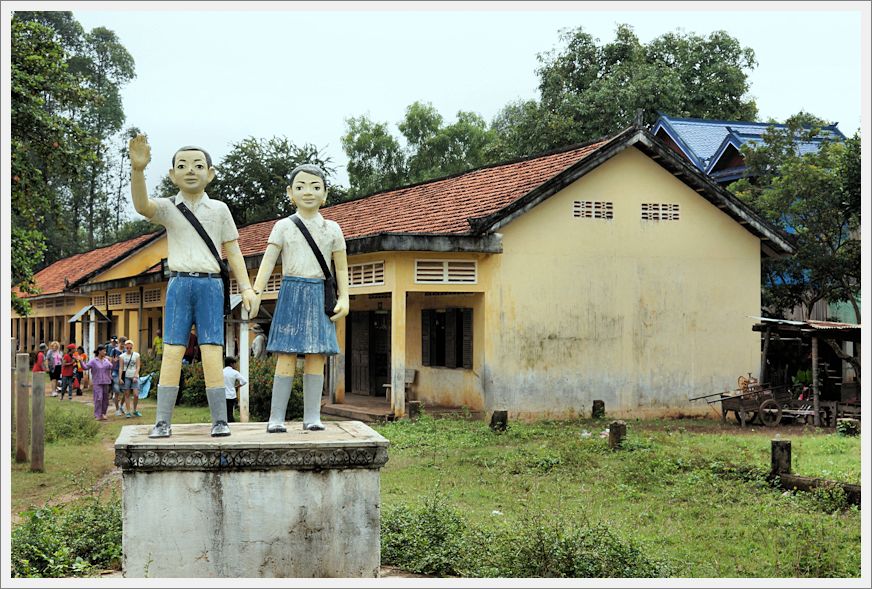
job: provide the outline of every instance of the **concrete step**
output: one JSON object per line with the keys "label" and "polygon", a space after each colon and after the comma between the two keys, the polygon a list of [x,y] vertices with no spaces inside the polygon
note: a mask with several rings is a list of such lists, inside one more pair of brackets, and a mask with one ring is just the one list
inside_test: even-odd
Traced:
{"label": "concrete step", "polygon": [[372,409],[352,406],[345,404],[323,404],[321,410],[322,415],[331,415],[361,421],[365,423],[383,423],[389,421],[393,421],[394,417],[393,413],[389,410]]}

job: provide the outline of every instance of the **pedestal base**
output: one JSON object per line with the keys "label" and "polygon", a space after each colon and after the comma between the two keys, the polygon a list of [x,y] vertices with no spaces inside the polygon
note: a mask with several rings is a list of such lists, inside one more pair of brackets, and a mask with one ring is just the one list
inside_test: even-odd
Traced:
{"label": "pedestal base", "polygon": [[172,438],[148,439],[149,426],[125,426],[116,442],[116,462],[123,470],[123,572],[126,577],[377,577],[380,561],[379,515],[380,503],[379,468],[386,462],[388,441],[362,422],[325,422],[325,431],[306,432],[291,424],[286,434],[266,434],[266,423],[233,424],[230,438],[210,438],[208,424],[174,425]]}

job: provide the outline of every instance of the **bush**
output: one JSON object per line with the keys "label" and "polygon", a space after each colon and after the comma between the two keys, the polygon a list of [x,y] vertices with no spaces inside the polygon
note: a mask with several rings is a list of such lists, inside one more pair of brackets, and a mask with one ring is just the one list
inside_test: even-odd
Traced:
{"label": "bush", "polygon": [[641,547],[616,535],[606,526],[550,519],[540,513],[493,527],[472,525],[440,495],[424,498],[420,506],[401,505],[385,511],[382,518],[381,547],[383,562],[417,573],[443,576],[583,578],[628,577],[661,577],[670,575],[671,569],[665,562],[645,554]]}
{"label": "bush", "polygon": [[11,547],[12,573],[13,577],[61,577],[84,576],[105,568],[118,568],[120,564],[122,539],[121,500],[114,494],[106,501],[91,497],[61,506],[43,507],[26,512],[24,522],[13,530]]}
{"label": "bush", "polygon": [[[249,413],[252,421],[267,422],[270,416],[273,380],[276,363],[275,356],[261,359],[251,357],[249,365]],[[301,418],[303,413],[302,375],[298,372],[293,379],[292,390],[285,417],[285,421]]]}
{"label": "bush", "polygon": [[93,440],[99,432],[99,424],[90,414],[67,410],[67,407],[51,403],[47,403],[45,414],[45,442],[50,443],[62,440],[77,443],[83,443]]}
{"label": "bush", "polygon": [[196,362],[191,364],[184,364],[181,369],[180,387],[179,394],[179,402],[184,405],[193,406],[208,406],[208,400],[206,395],[205,382],[202,363]]}
{"label": "bush", "polygon": [[858,436],[860,433],[860,421],[851,419],[838,419],[837,422],[836,428],[838,435],[848,437]]}

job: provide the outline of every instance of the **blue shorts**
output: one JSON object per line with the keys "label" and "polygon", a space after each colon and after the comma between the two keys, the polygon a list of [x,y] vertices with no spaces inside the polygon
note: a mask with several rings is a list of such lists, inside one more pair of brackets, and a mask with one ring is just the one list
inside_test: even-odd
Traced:
{"label": "blue shorts", "polygon": [[224,324],[223,319],[224,301],[223,284],[220,278],[173,276],[169,281],[167,289],[164,322],[164,344],[187,346],[192,325],[196,325],[198,345],[224,345]]}
{"label": "blue shorts", "polygon": [[336,355],[339,351],[335,325],[324,311],[324,281],[320,279],[285,276],[282,281],[271,325],[267,347],[267,351],[275,353]]}
{"label": "blue shorts", "polygon": [[139,390],[139,379],[134,380],[133,378],[129,378],[125,377],[121,388],[125,391],[130,390]]}

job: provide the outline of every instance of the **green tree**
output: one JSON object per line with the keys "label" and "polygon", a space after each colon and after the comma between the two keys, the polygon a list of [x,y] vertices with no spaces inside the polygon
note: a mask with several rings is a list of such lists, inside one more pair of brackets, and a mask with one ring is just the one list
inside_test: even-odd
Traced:
{"label": "green tree", "polygon": [[406,159],[399,141],[391,135],[386,123],[376,123],[370,120],[368,116],[346,118],[346,132],[340,141],[349,160],[346,168],[349,176],[350,193],[355,196],[370,194],[399,186],[405,182],[406,174]]}
{"label": "green tree", "polygon": [[859,319],[860,250],[859,231],[860,214],[859,195],[860,137],[856,135],[847,141],[825,141],[815,153],[800,153],[796,145],[817,136],[825,122],[802,112],[787,121],[784,129],[770,127],[760,144],[746,144],[742,149],[748,169],[747,176],[731,185],[730,190],[794,238],[798,250],[793,257],[763,261],[763,303],[778,315],[800,304],[807,318],[815,303],[821,300],[832,302],[847,301],[852,303]]}
{"label": "green tree", "polygon": [[352,193],[356,195],[367,194],[457,173],[489,163],[492,156],[490,149],[495,137],[482,117],[474,112],[458,111],[455,122],[446,125],[442,115],[429,103],[416,102],[407,107],[404,119],[397,125],[406,145],[404,149],[399,139],[392,136],[386,123],[374,123],[365,116],[347,119],[347,131],[341,142],[349,160],[347,167]]}
{"label": "green tree", "polygon": [[[52,28],[38,22],[13,18],[11,25],[11,170],[12,284],[27,293],[34,293],[32,276],[46,252],[46,238],[44,228],[58,212],[57,206],[63,190],[80,177],[80,171],[88,166],[93,158],[87,134],[68,113],[86,103],[93,96],[82,88],[67,66],[67,55]],[[29,304],[12,293],[12,305],[18,313],[29,313]]]}
{"label": "green tree", "polygon": [[521,156],[608,136],[632,124],[638,110],[643,110],[643,123],[652,124],[660,111],[673,116],[749,120],[757,116],[756,104],[746,96],[748,89],[747,72],[756,66],[753,50],[742,47],[736,39],[721,30],[706,36],[677,32],[664,34],[646,45],[641,43],[629,25],[618,25],[614,41],[602,45],[581,27],[560,32],[561,47],[538,56],[539,102],[510,103],[497,116],[493,125],[499,136],[495,152],[503,156]]}

